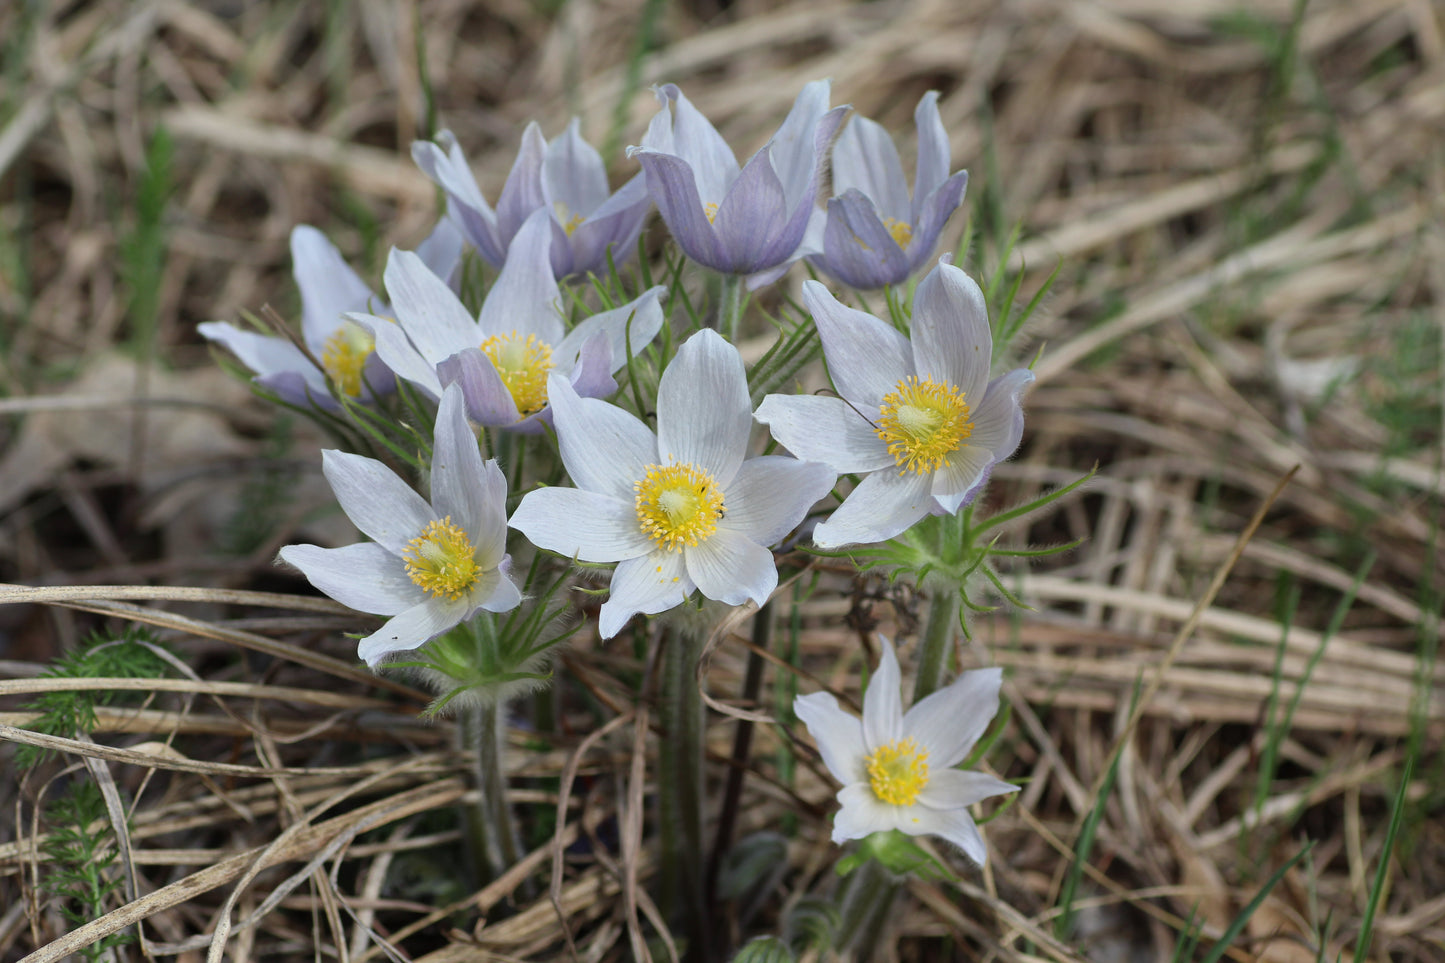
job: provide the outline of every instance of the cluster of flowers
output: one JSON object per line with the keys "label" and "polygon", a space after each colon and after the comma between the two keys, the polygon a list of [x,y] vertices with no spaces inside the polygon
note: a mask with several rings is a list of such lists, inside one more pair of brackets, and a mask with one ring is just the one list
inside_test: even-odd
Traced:
{"label": "cluster of flowers", "polygon": [[[428,502],[380,461],[339,451],[324,452],[323,470],[344,512],[371,541],[339,549],[293,544],[280,553],[320,590],[351,607],[388,618],[358,649],[372,667],[430,641],[483,612],[505,612],[523,603],[505,546],[509,526],[543,549],[586,563],[616,563],[599,621],[602,638],[616,636],[634,615],[666,612],[696,594],[727,604],[765,603],[779,582],[771,548],[793,532],[845,474],[860,480],[810,535],[822,550],[893,539],[927,516],[956,513],[976,497],[995,464],[1015,452],[1023,430],[1020,397],[1033,375],[1021,368],[990,379],[993,345],[983,292],[946,254],[917,284],[909,331],[842,303],[817,280],[802,286],[836,396],[768,394],[755,411],[739,350],[714,330],[699,330],[679,346],[656,383],[655,427],[610,401],[623,365],[645,353],[665,326],[664,286],[567,326],[563,282],[607,273],[631,254],[654,205],[688,259],[754,287],[776,281],[798,259],[859,290],[903,284],[931,258],[944,224],[962,202],[967,173],[949,173],[949,148],[933,92],[917,104],[918,157],[911,195],[894,143],[880,125],[830,106],[827,82],[807,84],[772,140],[742,166],[712,124],[671,84],[657,90],[661,107],[633,155],[643,170],[617,192],[609,192],[603,160],[572,125],[551,143],[531,124],[495,209],[485,201],[454,138],[413,145],[413,158],[448,198],[448,214],[415,252],[392,250],[385,269],[385,300],[369,289],[318,231],[301,226],[291,235],[294,267],[303,302],[301,344],[216,322],[200,328],[254,371],[258,383],[287,402],[331,410],[380,401],[402,381],[437,404]],[[888,829],[941,835],[981,862],[985,850],[965,807],[1014,786],[956,769],[998,707],[999,672],[976,670],[902,714],[897,662],[887,642],[859,722],[823,693],[798,699],[797,710],[843,788],[835,840]],[[551,431],[571,485],[528,490],[507,518],[507,482],[496,460],[483,460],[474,426],[535,436]],[[458,296],[463,247],[500,270],[475,318]],[[752,455],[750,442],[755,420],[790,454]],[[819,184],[829,169],[834,196],[819,204]]]}

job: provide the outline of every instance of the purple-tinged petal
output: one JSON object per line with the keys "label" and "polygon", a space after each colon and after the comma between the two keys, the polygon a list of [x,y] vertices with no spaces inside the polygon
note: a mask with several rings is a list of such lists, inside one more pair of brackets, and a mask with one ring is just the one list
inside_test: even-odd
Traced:
{"label": "purple-tinged petal", "polygon": [[596,314],[580,323],[555,346],[553,356],[559,367],[573,363],[584,343],[599,335],[604,337],[609,346],[610,373],[619,369],[625,364],[629,353],[635,357],[645,350],[661,329],[665,319],[659,301],[668,289],[660,285],[650,289],[628,304]]}
{"label": "purple-tinged petal", "polygon": [[450,131],[444,130],[437,133],[438,144],[420,141],[412,143],[412,158],[424,174],[446,193],[454,208],[459,227],[488,263],[498,267],[505,261],[507,246],[499,235],[496,214],[485,200],[454,136]]}
{"label": "purple-tinged petal", "polygon": [[687,546],[683,551],[687,573],[705,597],[736,606],[750,600],[760,606],[765,604],[777,585],[778,577],[772,553],[740,532],[721,528],[695,546]]}
{"label": "purple-tinged petal", "polygon": [[906,224],[913,224],[908,187],[898,153],[892,139],[883,127],[870,119],[855,115],[844,127],[832,151],[832,189],[834,194],[840,196],[853,189],[873,201],[881,217],[891,218]]}
{"label": "purple-tinged petal", "polygon": [[906,280],[910,273],[909,263],[897,241],[879,218],[872,201],[853,187],[843,195],[829,200],[822,263],[826,271],[839,280],[859,290],[874,289]]}
{"label": "purple-tinged petal", "polygon": [[920,99],[914,113],[918,141],[912,207],[908,221],[916,226],[923,220],[923,202],[947,179],[950,162],[950,144],[937,107],[938,91],[929,91]]}
{"label": "purple-tinged petal", "polygon": [[393,248],[385,273],[385,283],[399,324],[422,357],[433,366],[465,347],[478,345],[479,341],[477,324],[445,281],[433,274],[416,254]]}
{"label": "purple-tinged petal", "polygon": [[505,244],[510,260],[510,247],[515,236],[526,219],[536,210],[547,207],[547,199],[543,184],[543,165],[546,152],[546,142],[538,125],[533,121],[525,128],[518,154],[499,197],[496,211],[499,236]]}
{"label": "purple-tinged petal", "polygon": [[877,417],[877,410],[866,412],[839,398],[810,395],[774,395],[766,396],[755,414],[756,419],[767,426],[773,437],[799,459],[810,462],[822,462],[836,473],[853,473],[873,471],[896,464],[886,442],[879,437],[870,417]]}
{"label": "purple-tinged petal", "polygon": [[560,315],[561,294],[553,275],[551,260],[553,218],[547,210],[539,209],[529,216],[513,240],[507,262],[487,294],[481,309],[478,325],[482,338],[516,333],[522,336],[535,335],[544,344],[555,346],[564,336],[564,328]]}
{"label": "purple-tinged petal", "polygon": [[657,449],[664,462],[691,464],[711,474],[715,483],[726,489],[746,456],[752,420],[745,368],[737,350],[713,330],[703,329],[684,342],[660,379],[658,392]]}
{"label": "purple-tinged petal", "polygon": [[949,263],[946,256],[919,284],[914,297],[911,334],[917,372],[920,378],[928,377],[957,387],[970,407],[981,400],[987,385],[992,352],[992,338],[987,316],[987,306],[981,289],[965,272]]}
{"label": "purple-tinged petal", "polygon": [[[438,515],[447,516],[466,533],[475,547],[485,540],[496,541],[497,533],[505,531],[505,510],[506,484],[499,471],[493,476],[486,472],[476,438],[467,419],[462,389],[454,383],[443,390],[436,418],[431,469],[431,502]],[[488,559],[493,561],[503,553],[494,543],[488,550]]]}
{"label": "purple-tinged petal", "polygon": [[359,611],[377,615],[392,616],[424,601],[428,596],[407,577],[402,560],[377,543],[363,542],[331,550],[308,544],[286,546],[279,551],[281,559],[299,570],[315,588],[339,602]]}
{"label": "purple-tinged petal", "polygon": [[645,174],[648,190],[671,234],[690,259],[716,270],[726,270],[726,262],[711,223],[706,215],[692,168],[680,157],[641,149],[635,155]]}
{"label": "purple-tinged petal", "polygon": [[901,674],[892,643],[880,635],[880,661],[864,695],[862,723],[864,744],[871,751],[898,741],[904,736],[901,696]]}
{"label": "purple-tinged petal", "polygon": [[1015,452],[1021,440],[1024,421],[1019,395],[1036,379],[1033,372],[1027,369],[1016,369],[994,379],[989,385],[980,404],[970,413],[974,428],[967,443],[988,448],[999,462],[1006,459]]}
{"label": "purple-tinged petal", "polygon": [[825,765],[836,780],[843,785],[867,779],[862,726],[859,718],[842,709],[830,693],[818,692],[795,698],[793,705],[795,715],[804,723],[814,740]]}
{"label": "purple-tinged petal", "polygon": [[853,544],[870,544],[894,538],[930,512],[933,502],[929,491],[930,476],[909,472],[900,474],[897,470],[884,468],[865,477],[828,519],[818,524],[813,533],[814,543],[820,548],[830,550]]}
{"label": "purple-tinged petal", "polygon": [[652,541],[642,532],[634,503],[608,495],[574,488],[551,487],[537,489],[525,494],[509,522],[510,526],[523,533],[534,545],[561,555],[593,563],[616,562],[649,554],[654,548]]}
{"label": "purple-tinged petal", "polygon": [[903,717],[903,734],[916,740],[921,748],[928,753],[930,769],[946,771],[964,760],[998,711],[1002,672],[998,667],[965,671],[950,685],[931,694],[912,706]]}
{"label": "purple-tinged petal", "polygon": [[898,828],[898,808],[883,802],[875,795],[867,782],[856,782],[846,786],[836,795],[842,806],[834,818],[832,841],[839,844],[851,839],[860,839],[877,832]]}
{"label": "purple-tinged petal", "polygon": [[931,258],[939,237],[948,219],[961,204],[967,186],[968,176],[967,171],[960,171],[949,178],[938,188],[922,200],[920,217],[914,224],[913,234],[907,249],[908,271],[910,275]]}
{"label": "purple-tinged petal", "polygon": [[783,236],[789,214],[782,185],[768,157],[768,149],[764,148],[751,158],[734,182],[717,210],[713,225],[725,267],[717,268],[727,273],[744,274],[758,271],[782,262],[794,251],[801,240],[801,233],[789,243]]}
{"label": "purple-tinged petal", "polygon": [[414,650],[462,621],[468,614],[469,602],[448,603],[444,600],[430,599],[391,618],[376,632],[359,641],[358,656],[374,668],[388,653]]}
{"label": "purple-tinged petal", "polygon": [[308,372],[296,371],[285,371],[253,378],[254,383],[274,394],[283,401],[303,408],[312,405],[328,411],[341,411],[341,406],[330,394],[324,379],[317,370],[314,376]]}
{"label": "purple-tinged petal", "polygon": [[617,390],[618,385],[611,372],[614,368],[612,349],[604,334],[597,332],[582,346],[580,354],[570,372],[569,380],[578,395],[585,398],[601,398],[609,396]]}
{"label": "purple-tinged petal", "polygon": [[[815,136],[820,122],[829,111],[830,80],[811,81],[802,88],[784,121],[767,146],[770,159],[784,190],[787,207],[791,210],[801,203],[813,204],[817,186],[813,179],[819,160]],[[809,189],[810,180],[814,186]]]}
{"label": "purple-tinged petal", "polygon": [[430,272],[447,283],[450,288],[454,282],[465,243],[465,239],[450,214],[444,214],[438,221],[433,230],[417,247],[415,252]]}
{"label": "purple-tinged petal", "polygon": [[836,479],[835,473],[827,465],[781,456],[762,456],[745,460],[725,492],[724,508],[726,515],[719,523],[719,530],[737,531],[762,546],[773,546],[798,525],[811,507],[830,491]]}
{"label": "purple-tinged petal", "polygon": [[466,403],[467,414],[476,423],[485,427],[507,427],[516,423],[521,417],[513,397],[490,359],[479,348],[471,347],[460,351],[437,366],[437,375],[443,385],[459,384]]}
{"label": "purple-tinged petal", "polygon": [[395,375],[419,387],[431,397],[439,399],[442,387],[433,364],[420,354],[399,325],[388,319],[354,313],[347,315],[347,319],[369,332],[373,339],[375,353]]}
{"label": "purple-tinged petal", "polygon": [[645,174],[638,173],[575,228],[570,238],[573,254],[573,271],[578,274],[594,273],[600,275],[607,271],[607,252],[610,245],[613,265],[619,267],[636,253],[639,237],[653,202],[647,191]]}
{"label": "purple-tinged petal", "polygon": [[381,462],[362,456],[330,449],[323,451],[323,472],[343,511],[359,530],[394,555],[401,555],[409,544],[437,515],[426,501]]}
{"label": "purple-tinged petal", "polygon": [[616,636],[634,614],[655,614],[666,611],[685,601],[695,587],[686,573],[681,553],[657,551],[641,557],[624,560],[617,565],[611,582],[609,599],[600,608],[599,633],[604,640]]}
{"label": "purple-tinged petal", "polygon": [[[293,343],[285,338],[265,335],[240,328],[227,322],[208,322],[198,325],[197,330],[202,336],[225,347],[253,372],[259,376],[290,371],[304,372],[308,369],[321,375],[310,359]],[[317,377],[323,394],[326,390],[324,379]]]}
{"label": "purple-tinged petal", "polygon": [[746,281],[746,289],[751,292],[773,283],[782,277],[795,262],[802,259],[821,255],[823,250],[823,240],[827,218],[826,211],[820,207],[813,207],[809,214],[802,240],[789,257],[777,265],[748,275]]}
{"label": "purple-tinged petal", "polygon": [[318,229],[300,224],[291,231],[290,245],[293,262],[293,272],[302,300],[302,335],[309,349],[319,357],[324,348],[326,340],[341,322],[342,316],[345,312],[367,310],[369,303],[376,297],[367,284],[355,273],[332,243]]}
{"label": "purple-tinged petal", "polygon": [[[707,118],[693,106],[675,85],[668,84],[659,89],[659,100],[663,102],[662,110],[667,110],[666,99],[674,102],[671,130],[672,144],[670,151],[689,165],[696,179],[697,190],[705,202],[721,204],[724,196],[739,173],[739,166],[734,152]],[[649,146],[644,139],[644,148]]]}
{"label": "purple-tinged petal", "polygon": [[869,314],[843,306],[821,283],[808,281],[803,284],[803,300],[817,327],[823,344],[829,375],[840,394],[870,417],[874,417],[881,408],[883,397],[893,391],[904,378],[915,373],[912,348],[907,339],[894,328]]}
{"label": "purple-tinged petal", "polygon": [[645,476],[647,466],[658,462],[656,437],[641,421],[616,406],[598,400],[580,398],[565,379],[554,374],[549,378],[548,391],[561,455],[569,477],[581,489],[605,494],[630,504],[635,502],[634,484]]}
{"label": "purple-tinged petal", "polygon": [[995,462],[994,456],[988,449],[971,444],[965,444],[951,454],[947,462],[933,472],[930,492],[944,513],[953,514],[966,504],[971,503],[987,480]]}
{"label": "purple-tinged petal", "polygon": [[610,194],[605,166],[600,155],[580,134],[580,118],[573,117],[564,132],[547,144],[543,165],[543,183],[550,203],[563,205],[564,221],[576,215],[585,218],[605,202]]}

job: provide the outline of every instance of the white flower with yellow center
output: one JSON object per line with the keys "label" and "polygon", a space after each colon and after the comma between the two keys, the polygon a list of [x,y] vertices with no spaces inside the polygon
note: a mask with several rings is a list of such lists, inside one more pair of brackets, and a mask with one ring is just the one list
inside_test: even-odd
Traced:
{"label": "white flower with yellow center", "polygon": [[822,549],[891,540],[928,514],[953,514],[975,498],[995,465],[1013,454],[1021,440],[1023,424],[1019,395],[1034,379],[1032,372],[1020,368],[989,381],[992,341],[983,294],[977,284],[945,257],[918,285],[913,304],[911,339],[876,317],[841,305],[818,281],[804,283],[803,298],[819,329],[828,370],[840,397],[768,395],[756,413],[778,442],[800,458],[824,462],[841,474],[867,474],[839,507],[812,534]]}
{"label": "white flower with yellow center", "polygon": [[445,389],[437,415],[431,471],[431,503],[425,501],[380,461],[334,450],[323,451],[323,470],[344,512],[371,541],[334,549],[295,544],[281,549],[281,559],[301,570],[311,584],[329,596],[357,610],[391,617],[378,631],[360,641],[359,656],[373,667],[389,653],[415,649],[482,610],[502,612],[519,605],[521,594],[508,575],[510,557],[505,554],[506,525],[505,516],[506,482],[495,460],[484,462],[466,415],[459,387]]}
{"label": "white flower with yellow center", "polygon": [[630,337],[631,353],[638,354],[655,336],[664,322],[659,299],[666,289],[656,286],[628,304],[590,316],[568,332],[562,321],[562,294],[553,276],[549,253],[554,225],[549,210],[538,209],[527,219],[512,241],[508,258],[475,319],[450,288],[407,252],[393,251],[385,273],[386,288],[395,308],[396,325],[370,315],[353,314],[348,317],[374,337],[378,356],[399,376],[436,398],[448,384],[460,384],[471,420],[482,425],[538,433],[549,416],[547,386],[550,375],[562,375],[578,394],[588,397],[606,396],[618,388],[612,375],[626,362]]}
{"label": "white flower with yellow center", "polygon": [[910,835],[936,835],[959,847],[980,866],[986,858],[985,844],[967,807],[992,796],[1015,791],[1018,787],[984,773],[954,768],[966,758],[998,710],[1002,671],[991,667],[965,672],[952,684],[924,698],[905,713],[900,700],[900,669],[891,643],[882,637],[881,660],[864,696],[862,720],[841,709],[833,696],[825,692],[796,697],[793,710],[814,738],[827,770],[844,786],[836,795],[842,807],[835,817],[831,840],[837,843],[895,829]]}
{"label": "white flower with yellow center", "polygon": [[659,380],[656,434],[634,416],[606,402],[579,397],[567,382],[554,374],[548,387],[561,457],[576,488],[546,487],[526,494],[509,522],[537,546],[587,562],[618,562],[611,583],[611,595],[601,609],[600,633],[610,639],[635,613],[656,614],[680,604],[696,589],[705,597],[733,605],[765,602],[778,583],[770,546],[785,537],[832,486],[836,476],[826,466],[783,456],[747,457],[752,416],[745,371],[739,352],[714,331],[703,330],[684,343]]}
{"label": "white flower with yellow center", "polygon": [[[202,336],[227,348],[256,374],[255,381],[288,402],[302,407],[312,403],[334,411],[340,407],[331,392],[353,400],[367,401],[394,390],[394,377],[375,352],[371,333],[342,316],[350,312],[369,311],[388,317],[392,310],[346,263],[340,252],[316,229],[302,224],[293,229],[290,240],[294,276],[302,301],[301,336],[310,356],[290,340],[245,329],[225,322],[206,322],[197,327]],[[460,258],[462,237],[445,217],[413,255],[428,270],[441,278],[449,278]]]}

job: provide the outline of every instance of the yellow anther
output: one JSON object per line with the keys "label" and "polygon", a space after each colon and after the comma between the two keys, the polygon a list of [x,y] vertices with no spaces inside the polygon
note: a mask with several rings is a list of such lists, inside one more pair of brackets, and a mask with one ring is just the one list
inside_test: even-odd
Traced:
{"label": "yellow anther", "polygon": [[561,225],[565,233],[570,237],[585,219],[581,213],[569,214],[569,208],[562,202],[557,200],[554,204],[554,210],[557,220]]}
{"label": "yellow anther", "polygon": [[926,750],[921,749],[913,739],[908,738],[879,747],[864,759],[872,790],[879,800],[893,805],[906,806],[914,804],[919,794],[927,786],[929,769]]}
{"label": "yellow anther", "polygon": [[475,548],[464,531],[447,517],[430,522],[420,536],[411,540],[402,554],[405,564],[405,571],[414,583],[434,597],[457,601],[471,588],[481,574],[480,567],[475,559]]}
{"label": "yellow anther", "polygon": [[704,212],[709,222],[714,223],[719,207],[718,203],[709,202],[704,205]]}
{"label": "yellow anther", "polygon": [[972,434],[973,426],[969,418],[970,408],[955,386],[910,376],[899,383],[893,392],[884,397],[876,433],[885,442],[901,473],[910,471],[921,474],[932,472],[947,462],[949,456]]}
{"label": "yellow anther", "polygon": [[350,397],[361,397],[365,365],[374,350],[374,341],[371,335],[359,326],[349,321],[345,321],[325,340],[320,361],[324,372],[340,392]]}
{"label": "yellow anther", "polygon": [[690,464],[675,464],[666,467],[654,464],[647,466],[645,477],[634,484],[636,512],[641,528],[658,547],[675,552],[681,551],[684,545],[694,546],[707,539],[716,531],[718,519],[724,515],[723,495],[709,473]]}
{"label": "yellow anther", "polygon": [[491,361],[511,395],[520,414],[524,416],[541,409],[547,402],[546,386],[548,373],[555,367],[550,346],[542,342],[534,335],[522,336],[514,330],[511,334],[492,336],[479,346]]}
{"label": "yellow anther", "polygon": [[909,223],[890,217],[883,218],[883,224],[900,248],[906,250],[912,238],[912,228]]}

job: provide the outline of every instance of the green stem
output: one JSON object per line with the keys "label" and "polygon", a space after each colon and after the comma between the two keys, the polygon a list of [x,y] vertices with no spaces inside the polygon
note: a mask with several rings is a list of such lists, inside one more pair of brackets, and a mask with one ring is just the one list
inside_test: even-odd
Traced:
{"label": "green stem", "polygon": [[464,717],[465,735],[473,760],[472,782],[480,794],[479,803],[467,811],[469,853],[476,873],[483,884],[494,880],[519,860],[521,851],[520,841],[511,809],[506,797],[507,783],[503,770],[504,726],[502,719],[503,703],[495,701],[485,706],[469,706]]}
{"label": "green stem", "polygon": [[920,649],[913,698],[915,704],[939,688],[952,663],[953,643],[958,622],[960,603],[960,594],[957,586],[937,582],[932,585],[932,596]]}
{"label": "green stem", "polygon": [[876,958],[875,950],[882,945],[881,941],[901,886],[877,860],[869,859],[857,868],[844,882],[838,900],[840,923],[835,945],[839,950],[850,951],[853,959],[866,961]]}
{"label": "green stem", "polygon": [[673,917],[687,920],[689,941],[704,952],[711,945],[704,885],[705,876],[703,829],[705,713],[696,678],[700,641],[672,626],[662,635],[660,720],[662,731],[659,759],[661,837],[663,847],[662,892]]}
{"label": "green stem", "polygon": [[739,324],[742,312],[743,276],[728,274],[721,276],[717,322],[717,330],[731,343],[736,344]]}

